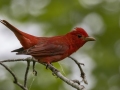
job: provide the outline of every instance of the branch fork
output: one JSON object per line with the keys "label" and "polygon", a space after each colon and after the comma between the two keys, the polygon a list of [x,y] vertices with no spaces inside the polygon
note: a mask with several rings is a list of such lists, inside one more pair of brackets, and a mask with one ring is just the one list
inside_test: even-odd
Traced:
{"label": "branch fork", "polygon": [[[32,60],[33,64],[33,73],[36,77],[37,75],[37,71],[35,70],[35,66],[36,60],[35,62],[34,58],[28,58],[24,59],[20,59],[6,60],[0,61],[0,64],[12,75],[14,79],[14,83],[19,86],[22,90],[28,90],[27,85],[28,71],[29,73],[30,63]],[[18,82],[18,78],[16,76],[12,71],[13,70],[11,70],[4,64],[2,63],[9,62],[16,62],[17,61],[26,61],[27,63],[26,71],[25,72],[24,81],[23,85]],[[48,65],[44,63],[40,63],[43,65],[48,67],[46,68],[48,68],[52,71],[53,75],[57,76],[59,78],[63,81],[67,83],[69,85],[77,89],[78,90],[85,90],[85,87],[82,85],[79,84],[81,83],[77,80],[71,80],[62,75],[60,71],[56,69],[53,65],[49,64]],[[80,63],[77,61],[77,60],[70,56],[68,57],[70,58],[77,64],[79,68],[81,73],[81,77],[82,77],[85,84],[88,84],[86,78],[85,79],[85,74],[81,67],[81,65],[85,65]]]}

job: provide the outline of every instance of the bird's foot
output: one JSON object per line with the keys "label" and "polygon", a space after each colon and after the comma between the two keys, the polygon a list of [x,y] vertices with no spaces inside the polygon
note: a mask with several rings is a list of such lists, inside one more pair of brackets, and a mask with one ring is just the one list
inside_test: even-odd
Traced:
{"label": "bird's foot", "polygon": [[59,77],[55,75],[59,72],[60,71],[54,68],[53,72],[52,70],[52,75],[55,76],[56,76],[57,79]]}
{"label": "bird's foot", "polygon": [[47,70],[50,65],[53,66],[51,63],[47,63],[46,66],[46,68]]}
{"label": "bird's foot", "polygon": [[57,70],[51,63],[46,65],[46,69],[49,67],[50,70],[52,70],[52,75],[55,76],[56,76],[57,72],[59,72],[59,70]]}

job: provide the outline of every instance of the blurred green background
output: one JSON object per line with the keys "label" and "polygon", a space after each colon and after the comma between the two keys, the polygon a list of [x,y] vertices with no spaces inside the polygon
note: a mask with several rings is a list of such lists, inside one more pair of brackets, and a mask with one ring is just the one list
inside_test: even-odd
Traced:
{"label": "blurred green background", "polygon": [[[27,32],[25,25],[27,24],[31,25],[35,24],[38,27],[36,31],[33,27],[33,31],[37,33],[37,35],[41,35],[40,32],[42,32],[42,36],[47,36],[60,35],[64,34],[68,32],[77,26],[78,27],[82,27],[92,36],[96,38],[96,42],[89,42],[77,52],[72,56],[85,64],[86,65],[82,68],[85,69],[86,76],[89,84],[84,86],[89,90],[120,90],[120,0],[0,0],[0,19],[5,19],[12,24],[16,26],[20,29],[19,27],[24,26],[22,30],[22,31]],[[59,79],[53,76],[52,75],[50,71],[45,69],[45,67],[39,64],[37,64],[36,69],[38,72],[38,76],[36,77],[32,75],[32,68],[29,74],[28,80],[28,84],[29,90],[76,90],[63,82]],[[54,64],[65,76],[71,79],[75,78],[80,79],[78,70],[79,70],[75,64],[74,64],[71,60],[67,59],[63,61],[60,61],[61,67],[62,65],[63,71],[61,68],[59,64],[57,63]],[[21,90],[20,88],[12,83],[13,78],[11,76],[5,69],[0,66],[0,73],[1,71],[0,80],[0,90]],[[23,83],[23,78],[26,65],[27,64],[23,62],[19,62],[17,63],[11,64],[7,63],[8,66],[15,72],[21,83]],[[10,54],[2,53],[2,50],[0,53],[0,60],[4,60],[6,56],[9,59]],[[7,35],[14,35],[10,33],[6,35],[3,37],[7,37]],[[4,41],[0,41],[2,45],[4,45]],[[9,48],[11,48],[17,49],[9,45]],[[7,48],[5,47],[1,47],[5,50]],[[0,28],[0,32],[2,31]],[[11,37],[9,40],[12,39]],[[11,44],[12,46],[12,43],[8,43]],[[87,56],[87,61],[86,59]],[[64,69],[64,74],[63,72]]]}

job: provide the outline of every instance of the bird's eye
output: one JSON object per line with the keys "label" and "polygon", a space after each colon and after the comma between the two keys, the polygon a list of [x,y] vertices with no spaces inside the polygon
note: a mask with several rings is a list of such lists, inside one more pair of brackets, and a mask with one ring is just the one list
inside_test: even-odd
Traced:
{"label": "bird's eye", "polygon": [[80,34],[77,35],[79,39],[80,38],[83,36]]}

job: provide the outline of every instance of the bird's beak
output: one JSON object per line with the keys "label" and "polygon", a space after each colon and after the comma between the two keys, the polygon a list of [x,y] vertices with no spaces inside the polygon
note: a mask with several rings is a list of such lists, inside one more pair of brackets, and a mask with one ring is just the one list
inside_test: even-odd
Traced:
{"label": "bird's beak", "polygon": [[95,41],[96,39],[92,37],[87,37],[86,36],[85,41]]}

